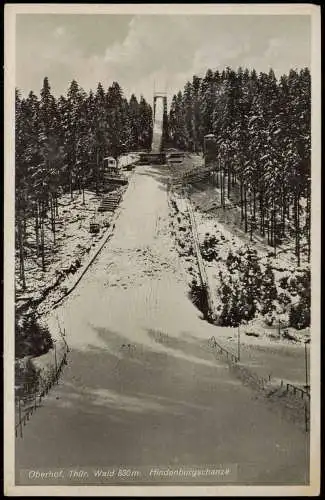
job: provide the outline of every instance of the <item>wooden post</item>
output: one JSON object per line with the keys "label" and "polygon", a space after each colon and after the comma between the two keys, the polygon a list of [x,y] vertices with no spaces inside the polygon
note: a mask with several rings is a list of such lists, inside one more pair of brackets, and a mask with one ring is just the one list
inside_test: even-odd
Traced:
{"label": "wooden post", "polygon": [[307,409],[307,405],[306,401],[304,406],[305,412],[305,431],[308,432],[308,414]]}
{"label": "wooden post", "polygon": [[20,432],[20,436],[23,437],[22,426],[21,409],[21,402],[19,397],[18,402],[19,416]]}
{"label": "wooden post", "polygon": [[56,343],[54,340],[54,347],[55,363],[55,373],[57,376],[57,358],[56,347]]}
{"label": "wooden post", "polygon": [[237,338],[238,342],[238,347],[237,356],[239,362],[240,360],[240,328],[238,325],[238,334]]}
{"label": "wooden post", "polygon": [[308,368],[307,351],[307,342],[305,342],[305,370],[306,386],[306,390],[308,390]]}

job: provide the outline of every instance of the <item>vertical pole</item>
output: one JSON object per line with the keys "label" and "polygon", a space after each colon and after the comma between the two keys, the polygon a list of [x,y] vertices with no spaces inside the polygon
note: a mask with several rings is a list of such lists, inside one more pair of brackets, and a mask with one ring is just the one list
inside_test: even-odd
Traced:
{"label": "vertical pole", "polygon": [[307,344],[305,341],[305,370],[306,386],[306,390],[308,390],[308,369],[307,352]]}
{"label": "vertical pole", "polygon": [[281,338],[281,322],[279,318],[278,326],[278,330],[279,338]]}
{"label": "vertical pole", "polygon": [[237,358],[238,356],[238,361],[240,361],[240,328],[238,325],[238,351]]}
{"label": "vertical pole", "polygon": [[18,400],[18,404],[19,412],[19,416],[20,432],[20,436],[23,437],[22,428],[21,410],[21,402],[19,397]]}
{"label": "vertical pole", "polygon": [[56,348],[56,344],[54,341],[54,346],[55,362],[55,377],[57,377],[57,357]]}
{"label": "vertical pole", "polygon": [[277,232],[276,234],[277,229],[276,218],[275,209],[273,209],[273,235],[274,253],[275,257],[276,255],[276,240]]}
{"label": "vertical pole", "polygon": [[308,419],[307,408],[307,404],[305,400],[305,406],[304,404],[305,408],[304,407],[305,411],[305,431],[308,432]]}

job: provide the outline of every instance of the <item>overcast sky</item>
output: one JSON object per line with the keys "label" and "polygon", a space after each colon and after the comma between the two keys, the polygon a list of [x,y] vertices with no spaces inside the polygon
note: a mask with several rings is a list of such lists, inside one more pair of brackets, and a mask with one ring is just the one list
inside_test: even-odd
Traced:
{"label": "overcast sky", "polygon": [[290,68],[310,67],[310,16],[257,15],[211,15],[207,16],[187,15],[131,15],[19,14],[16,18],[16,83],[25,95],[32,89],[38,95],[45,75],[49,78],[53,93],[57,96],[64,93],[73,78],[87,91],[91,88],[95,89],[100,80],[106,89],[114,80],[119,82],[128,98],[133,91],[138,97],[142,94],[151,101],[154,84],[157,90],[167,89],[169,96],[183,87],[185,82],[195,74],[203,76],[207,68],[223,70],[227,65],[235,69],[240,66],[263,71],[273,68],[277,76],[288,72]]}

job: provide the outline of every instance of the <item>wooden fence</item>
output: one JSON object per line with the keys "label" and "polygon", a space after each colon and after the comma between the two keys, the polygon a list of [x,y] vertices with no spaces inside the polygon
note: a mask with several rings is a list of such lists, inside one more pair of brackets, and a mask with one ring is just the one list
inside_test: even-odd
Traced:
{"label": "wooden fence", "polygon": [[44,380],[40,378],[36,386],[25,379],[19,388],[22,389],[22,394],[17,394],[15,397],[15,414],[16,418],[15,429],[15,436],[23,438],[23,428],[30,419],[32,415],[41,404],[43,399],[49,392],[53,385],[58,383],[60,375],[64,367],[67,363],[67,354],[69,350],[68,346],[65,341],[65,351],[61,360],[52,370],[51,375]]}
{"label": "wooden fence", "polygon": [[238,361],[238,356],[231,352],[226,349],[216,342],[215,337],[211,337],[209,340],[209,346],[213,348],[215,348],[229,360],[235,363],[239,362]]}
{"label": "wooden fence", "polygon": [[[232,369],[239,371],[241,376],[252,385],[256,386],[264,391],[270,383],[274,386],[274,380],[270,374],[267,378],[259,376],[248,368],[240,364],[238,356],[233,353],[222,346],[216,341],[215,337],[211,337],[208,341],[209,347],[215,349],[226,358]],[[281,389],[285,392],[301,399],[305,399],[304,409],[305,417],[305,429],[307,433],[309,430],[309,415],[310,393],[309,391],[290,383],[286,382],[280,378],[280,382],[276,381],[277,389]]]}
{"label": "wooden fence", "polygon": [[282,379],[281,381],[281,387],[286,387],[286,392],[291,393],[298,396],[298,395],[303,399],[304,397],[310,399],[310,393],[309,391],[296,386],[290,383],[285,383]]}

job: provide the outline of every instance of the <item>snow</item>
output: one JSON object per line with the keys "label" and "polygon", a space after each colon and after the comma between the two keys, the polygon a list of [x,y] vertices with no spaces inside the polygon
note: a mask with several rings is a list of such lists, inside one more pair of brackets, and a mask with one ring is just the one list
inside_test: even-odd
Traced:
{"label": "snow", "polygon": [[[287,338],[278,338],[278,329],[279,319],[281,323],[281,331],[286,328],[288,335],[297,342],[302,342],[311,335],[309,328],[299,331],[288,327],[288,314],[290,306],[298,301],[294,291],[290,293],[280,287],[280,280],[285,277],[292,278],[309,268],[305,263],[301,268],[297,268],[294,261],[289,261],[287,257],[282,254],[275,256],[270,255],[269,249],[264,250],[262,245],[256,245],[256,242],[250,243],[243,242],[242,238],[234,234],[214,217],[195,208],[194,212],[201,248],[205,237],[214,235],[217,239],[217,261],[204,262],[210,290],[214,290],[214,306],[216,311],[221,311],[222,305],[218,291],[221,284],[219,275],[221,271],[224,281],[228,282],[230,277],[226,262],[230,251],[234,254],[245,258],[244,254],[249,247],[258,251],[258,260],[263,274],[267,265],[271,265],[278,294],[282,293],[288,297],[288,307],[280,306],[277,300],[272,302],[275,309],[275,315],[272,320],[274,326],[268,326],[265,322],[266,317],[262,317],[260,313],[246,326],[247,332],[256,334],[245,336],[244,342],[248,344],[281,342],[284,346],[293,342]],[[187,211],[187,201],[179,194],[174,196],[179,211],[183,218]],[[191,271],[188,277],[188,283],[191,277],[198,275],[196,260],[194,256],[190,262]],[[188,235],[179,230],[180,224],[175,223],[177,241],[184,239],[188,240]],[[237,272],[231,276],[232,280],[240,278]],[[183,252],[179,251],[180,256],[184,259]],[[260,310],[260,306],[257,302],[257,310]],[[188,264],[188,256],[184,265]]]}
{"label": "snow", "polygon": [[[16,254],[16,299],[18,307],[32,299],[37,299],[41,300],[48,287],[53,286],[53,290],[50,294],[50,298],[45,299],[38,308],[39,313],[44,314],[58,298],[66,292],[75,280],[82,267],[99,243],[112,223],[114,215],[112,212],[97,212],[102,195],[96,195],[93,191],[84,190],[84,204],[82,192],[74,191],[72,201],[69,193],[61,195],[58,201],[58,207],[59,215],[56,220],[56,241],[54,245],[49,219],[45,224],[45,251],[46,271],[42,272],[41,258],[35,256],[35,237],[34,220],[27,220],[27,248],[24,262],[25,268],[26,289],[22,290],[22,284],[19,278],[19,253]],[[118,159],[121,166],[126,166],[137,161],[137,155],[135,153],[123,155]],[[91,221],[96,221],[100,227],[99,234],[89,233],[89,225]],[[116,193],[125,191],[125,186],[114,189]]]}
{"label": "snow", "polygon": [[139,159],[139,155],[136,153],[128,153],[130,154],[125,154],[120,156],[118,160],[118,166],[121,167],[125,167],[129,165],[133,164]]}
{"label": "snow", "polygon": [[[154,341],[147,332],[153,331],[168,332],[168,336],[181,338],[187,336],[206,341],[213,335],[224,341],[224,345],[234,346],[236,330],[212,325],[200,320],[201,314],[188,298],[188,286],[193,278],[198,278],[198,269],[195,254],[191,252],[192,240],[186,201],[181,195],[172,196],[168,207],[166,200],[166,192],[160,187],[153,168],[137,168],[124,196],[113,236],[94,263],[92,272],[86,274],[72,294],[55,310],[51,310],[51,301],[43,311],[54,335],[60,342],[60,332],[54,334],[57,317],[66,330],[66,339],[71,349],[84,351],[90,348],[98,348],[104,351],[114,348],[114,342],[131,342],[166,352],[175,358],[184,355]],[[241,240],[225,228],[218,225],[212,220],[196,212],[195,216],[201,241],[206,232],[219,235],[220,259],[216,265],[205,263],[211,289],[217,289],[218,271],[222,268],[230,247],[233,252],[241,250]],[[277,329],[267,329],[260,320],[243,328],[242,341],[246,346],[279,345],[290,345],[288,340],[272,339],[268,333],[274,333]],[[49,365],[53,366],[53,350],[47,356],[38,358],[37,363],[43,363],[44,373]],[[77,198],[72,205],[67,197],[65,203],[75,214],[80,203]],[[87,193],[87,202],[99,203],[93,193]],[[257,337],[245,334],[256,330],[261,335]],[[67,244],[73,254],[74,247],[67,238]],[[62,286],[68,286],[66,280]],[[187,358],[193,362],[192,357]]]}
{"label": "snow", "polygon": [[[219,239],[217,246],[218,250],[218,262],[206,262],[206,268],[212,288],[217,291],[220,284],[218,274],[221,271],[225,277],[229,278],[229,273],[225,264],[228,255],[230,251],[234,254],[239,254],[249,247],[256,249],[255,245],[244,245],[241,239],[235,236],[216,220],[209,219],[205,219],[204,215],[196,212],[196,217],[200,240],[202,242],[207,233],[214,235]],[[279,320],[282,321],[281,327],[286,326],[289,334],[296,338],[298,342],[303,340],[310,335],[309,328],[303,331],[298,331],[292,328],[288,328],[288,312],[291,305],[297,302],[294,293],[290,293],[282,289],[279,282],[284,277],[293,278],[298,274],[305,269],[298,269],[292,264],[284,263],[283,258],[279,256],[273,257],[268,256],[268,252],[262,252],[258,249],[258,259],[263,273],[267,264],[270,264],[274,274],[276,287],[279,293],[285,293],[289,300],[289,304],[284,311],[275,300],[274,305],[276,309],[276,319],[275,324],[277,325]],[[250,331],[254,330],[258,334],[260,338],[264,337],[269,339],[272,334],[258,315],[256,319],[250,324]],[[287,344],[288,340],[282,339]]]}
{"label": "snow", "polygon": [[[42,271],[40,258],[35,258],[33,250],[26,252],[25,261],[25,274],[27,289],[22,291],[19,276],[19,263],[18,254],[16,258],[16,295],[17,311],[22,311],[21,306],[25,306],[23,314],[28,315],[31,311],[30,307],[35,300],[41,302],[36,307],[42,323],[47,326],[55,343],[55,348],[50,349],[46,354],[32,358],[27,357],[16,361],[23,367],[29,359],[39,373],[40,384],[46,383],[52,378],[55,367],[55,358],[58,366],[66,352],[67,347],[59,318],[58,311],[53,312],[53,305],[68,292],[80,278],[85,268],[96,253],[98,248],[108,231],[113,232],[115,214],[108,212],[97,212],[101,197],[90,191],[85,190],[83,203],[83,194],[75,192],[72,201],[69,193],[63,195],[58,199],[59,213],[56,222],[56,244],[51,241],[53,237],[48,223],[45,228],[46,260],[46,272]],[[27,245],[33,244],[35,240],[33,221],[27,221]],[[133,154],[119,158],[123,165],[128,165],[137,161],[137,156]],[[100,230],[98,234],[89,233],[89,223],[95,219],[100,224]],[[126,187],[118,187],[116,191],[123,192]],[[46,295],[48,288],[52,287],[50,293]]]}
{"label": "snow", "polygon": [[[100,197],[89,191],[85,191],[85,206],[82,202],[82,194],[74,193],[74,199],[70,200],[70,194],[63,194],[59,200],[59,214],[56,225],[56,243],[53,245],[53,238],[49,226],[46,227],[45,234],[46,253],[45,257],[46,263],[46,271],[42,271],[40,257],[36,259],[34,253],[28,253],[25,259],[26,290],[22,291],[20,280],[16,279],[18,300],[26,295],[36,297],[44,292],[49,285],[54,284],[61,273],[63,278],[58,285],[58,290],[69,286],[69,281],[73,280],[73,273],[69,274],[69,267],[74,265],[77,259],[82,262],[91,250],[102,237],[113,214],[107,213],[96,213],[100,202]],[[94,235],[89,232],[89,223],[95,216],[100,225],[100,232]],[[32,243],[35,238],[31,223],[28,228],[28,242]],[[17,255],[16,262],[16,276],[18,278],[19,260]]]}
{"label": "snow", "polygon": [[[62,466],[93,464],[122,463],[133,463],[139,454],[137,450],[140,435],[143,463],[167,463],[171,456],[192,463],[197,459],[202,463],[215,457],[216,447],[211,435],[223,436],[218,449],[232,463],[247,463],[257,458],[259,476],[271,466],[277,475],[288,460],[288,453],[282,453],[283,463],[279,464],[279,454],[273,443],[281,443],[290,454],[289,458],[297,477],[301,477],[300,456],[305,460],[305,449],[294,426],[270,412],[264,399],[260,400],[231,373],[225,361],[208,347],[208,339],[225,331],[202,320],[199,312],[187,297],[187,287],[182,275],[174,241],[170,233],[170,219],[166,193],[157,175],[162,170],[138,167],[123,200],[113,236],[93,264],[92,271],[86,274],[77,287],[59,307],[60,322],[66,329],[66,337],[71,349],[62,380],[50,393],[24,430],[24,438],[17,440],[16,464],[19,469],[58,464]],[[233,444],[244,439],[241,457]],[[189,429],[191,439],[184,439],[183,428]],[[178,237],[178,226],[173,225]],[[172,222],[178,221],[174,214]]]}

